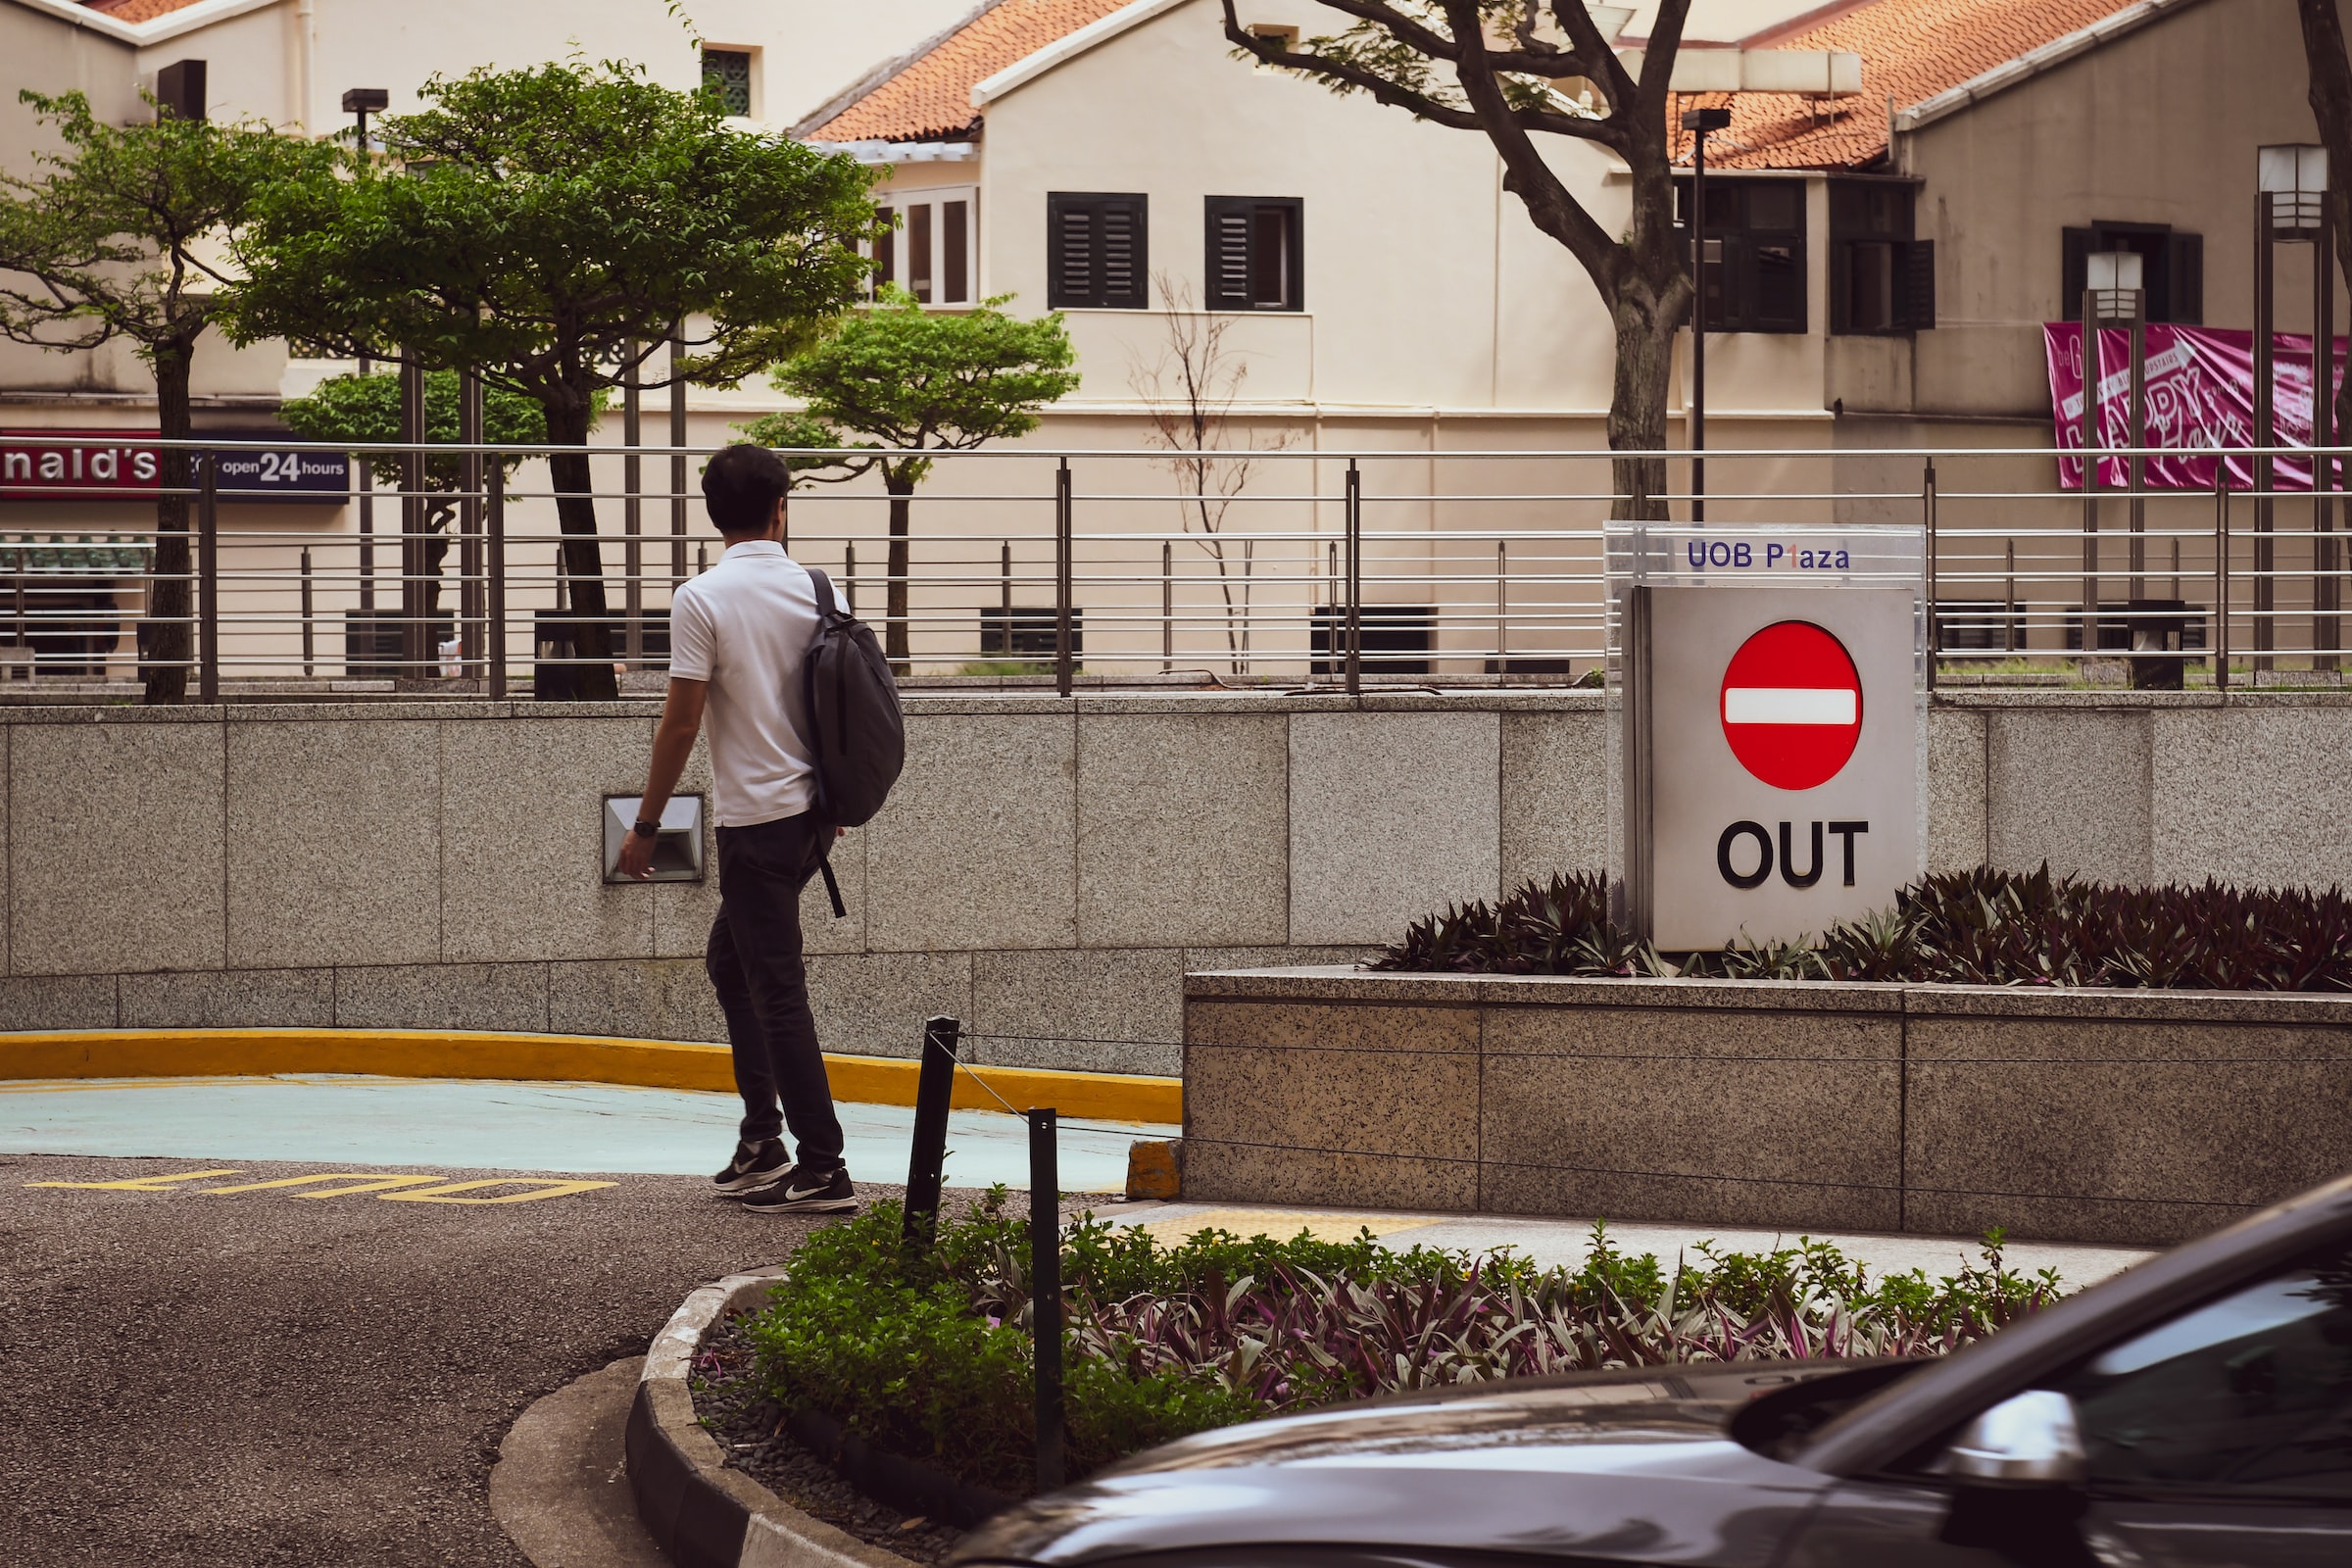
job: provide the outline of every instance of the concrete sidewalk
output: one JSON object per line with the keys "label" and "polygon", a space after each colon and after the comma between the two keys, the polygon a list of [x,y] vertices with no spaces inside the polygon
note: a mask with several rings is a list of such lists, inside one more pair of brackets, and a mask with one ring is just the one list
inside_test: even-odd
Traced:
{"label": "concrete sidewalk", "polygon": [[[1543,1265],[1580,1266],[1588,1255],[1592,1221],[1514,1216],[1359,1211],[1298,1206],[1169,1202],[1120,1204],[1100,1209],[1100,1217],[1143,1227],[1168,1246],[1207,1227],[1287,1239],[1305,1229],[1320,1240],[1348,1240],[1367,1227],[1388,1246],[1401,1250],[1417,1245],[1479,1253],[1509,1248]],[[1610,1222],[1605,1233],[1625,1254],[1653,1253],[1666,1264],[1709,1242],[1719,1250],[1764,1251],[1798,1245],[1799,1233],[1748,1227]],[[1955,1272],[1964,1261],[1978,1261],[1978,1245],[1972,1239],[1811,1232],[1812,1239],[1835,1243],[1849,1258],[1866,1262],[1874,1276],[1919,1269],[1936,1279]],[[2068,1290],[2079,1290],[2153,1254],[2143,1250],[2053,1243],[2012,1243],[2004,1251],[2007,1266],[2029,1273],[2054,1267]]]}

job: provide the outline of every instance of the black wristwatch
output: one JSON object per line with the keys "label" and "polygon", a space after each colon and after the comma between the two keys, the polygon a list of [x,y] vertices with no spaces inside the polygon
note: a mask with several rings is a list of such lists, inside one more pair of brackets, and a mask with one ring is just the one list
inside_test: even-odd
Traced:
{"label": "black wristwatch", "polygon": [[658,822],[640,818],[633,825],[632,831],[638,837],[650,841],[658,838],[660,827]]}

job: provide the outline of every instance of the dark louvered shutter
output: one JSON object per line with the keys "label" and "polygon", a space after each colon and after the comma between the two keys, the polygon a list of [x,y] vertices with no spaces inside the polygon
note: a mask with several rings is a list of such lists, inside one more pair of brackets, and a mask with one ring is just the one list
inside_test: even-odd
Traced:
{"label": "dark louvered shutter", "polygon": [[1252,309],[1251,268],[1252,214],[1250,204],[1227,198],[1207,198],[1206,302],[1209,309],[1233,311]]}
{"label": "dark louvered shutter", "polygon": [[2167,314],[2158,318],[2151,310],[2151,319],[2161,319],[2177,324],[2202,324],[2202,235],[2174,231],[2166,236],[2167,300],[2150,302],[2152,307],[2164,309]]}
{"label": "dark louvered shutter", "polygon": [[1049,193],[1049,308],[1142,308],[1148,303],[1146,290],[1149,263],[1146,197],[1141,194]]}
{"label": "dark louvered shutter", "polygon": [[1935,242],[1931,240],[1912,240],[1898,246],[1896,283],[1898,292],[1895,327],[1899,330],[1912,331],[1932,329],[1936,321]]}

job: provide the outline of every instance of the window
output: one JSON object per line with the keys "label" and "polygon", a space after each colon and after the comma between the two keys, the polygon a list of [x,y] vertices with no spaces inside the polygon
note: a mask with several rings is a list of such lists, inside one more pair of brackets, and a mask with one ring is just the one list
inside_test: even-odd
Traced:
{"label": "window", "polygon": [[1302,309],[1302,202],[1292,198],[1242,198],[1210,196],[1205,203],[1206,263],[1205,307],[1219,311],[1295,311]]}
{"label": "window", "polygon": [[1149,263],[1146,197],[1141,194],[1114,194],[1049,192],[1049,309],[1083,308],[1139,309],[1147,307],[1146,287]]}
{"label": "window", "polygon": [[706,48],[702,51],[704,89],[715,95],[725,115],[748,118],[753,114],[752,52],[748,50]]}
{"label": "window", "polygon": [[2099,220],[2088,226],[2062,230],[2061,320],[2080,320],[2087,279],[2086,257],[2093,252],[2123,250],[2138,252],[2143,258],[2142,280],[2147,321],[2182,324],[2202,324],[2202,236],[2174,230],[2169,225]]}
{"label": "window", "polygon": [[[1704,268],[1707,329],[1728,332],[1802,333],[1807,330],[1806,286],[1805,183],[1797,179],[1710,178],[1706,183],[1705,236],[1720,249]],[[1677,183],[1677,216],[1687,237],[1690,201],[1690,181]]]}
{"label": "window", "polygon": [[1914,239],[1915,186],[1890,180],[1833,180],[1829,187],[1831,253],[1831,331],[1843,334],[1900,334],[1935,326],[1935,242]]}
{"label": "window", "polygon": [[2352,1253],[2338,1250],[2180,1316],[2108,1349],[2057,1384],[2075,1401],[2095,1490],[2161,1495],[2188,1493],[2243,1498],[2352,1501]]}
{"label": "window", "polygon": [[898,221],[894,230],[875,242],[872,253],[876,262],[875,290],[895,281],[903,283],[920,304],[966,305],[973,301],[972,280],[976,272],[974,214],[978,200],[975,187],[947,187],[938,189],[902,191],[881,210],[886,219],[895,214]]}

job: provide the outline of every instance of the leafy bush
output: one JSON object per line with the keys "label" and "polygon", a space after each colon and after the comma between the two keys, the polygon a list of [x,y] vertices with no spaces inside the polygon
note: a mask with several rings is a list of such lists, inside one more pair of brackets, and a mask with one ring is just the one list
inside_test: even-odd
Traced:
{"label": "leafy bush", "polygon": [[[1919,1271],[1877,1279],[1826,1242],[1750,1254],[1704,1248],[1670,1270],[1652,1255],[1625,1256],[1597,1224],[1583,1267],[1543,1269],[1509,1251],[1480,1256],[1419,1247],[1394,1252],[1365,1232],[1352,1242],[1276,1241],[1206,1230],[1170,1249],[1141,1230],[1083,1218],[1064,1235],[1065,1390],[1073,1474],[1189,1433],[1360,1396],[1555,1372],[1693,1361],[1945,1352],[2055,1298],[2056,1276],[2022,1277],[2002,1264],[1999,1233],[1989,1233],[1982,1261],[1935,1282]],[[1007,1212],[998,1189],[968,1218],[944,1220],[934,1246],[910,1254],[900,1248],[900,1208],[891,1202],[814,1234],[796,1256],[790,1282],[749,1328],[767,1392],[784,1407],[821,1409],[878,1446],[1012,1494],[1030,1491],[1033,1422],[1027,1222]]]}
{"label": "leafy bush", "polygon": [[1493,907],[1479,901],[1419,921],[1372,966],[1390,970],[1606,976],[1627,975],[2280,991],[2352,991],[2352,900],[2339,890],[2240,890],[2216,883],[2137,889],[2052,876],[2046,865],[2031,874],[1978,869],[1930,876],[1899,891],[1895,908],[1832,926],[1815,942],[1731,946],[1672,963],[1610,921],[1605,877],[1590,872],[1527,884]]}

